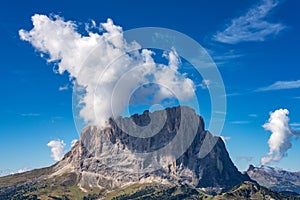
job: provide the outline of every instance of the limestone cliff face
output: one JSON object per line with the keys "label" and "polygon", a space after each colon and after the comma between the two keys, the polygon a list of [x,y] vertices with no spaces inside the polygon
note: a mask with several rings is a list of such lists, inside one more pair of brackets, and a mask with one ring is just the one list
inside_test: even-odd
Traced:
{"label": "limestone cliff face", "polygon": [[212,134],[205,130],[203,119],[194,112],[191,108],[185,107],[175,107],[160,111],[152,112],[146,111],[141,115],[134,115],[129,118],[110,119],[108,128],[100,128],[93,126],[86,127],[81,134],[81,138],[72,149],[60,162],[55,165],[55,171],[54,176],[58,175],[67,171],[72,171],[79,175],[79,186],[86,187],[97,187],[110,189],[134,183],[151,182],[156,182],[170,184],[187,184],[193,187],[201,188],[209,192],[218,192],[232,188],[234,186],[250,179],[247,175],[241,174],[234,165],[231,160],[224,144],[220,137],[213,136]]}

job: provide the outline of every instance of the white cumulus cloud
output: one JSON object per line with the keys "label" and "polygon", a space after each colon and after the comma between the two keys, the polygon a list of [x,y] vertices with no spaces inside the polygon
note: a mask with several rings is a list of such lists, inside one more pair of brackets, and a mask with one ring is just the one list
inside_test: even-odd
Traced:
{"label": "white cumulus cloud", "polygon": [[51,148],[51,157],[56,161],[58,161],[62,159],[65,153],[65,147],[66,145],[63,140],[62,140],[56,139],[58,140],[52,140],[46,145]]}
{"label": "white cumulus cloud", "polygon": [[273,23],[266,21],[266,18],[271,12],[278,4],[278,0],[262,0],[260,4],[255,7],[251,8],[246,14],[232,20],[230,24],[226,27],[224,31],[216,33],[213,37],[214,40],[218,41],[223,43],[234,44],[241,42],[250,41],[264,41],[267,37],[276,35],[286,27],[280,23]]}
{"label": "white cumulus cloud", "polygon": [[289,123],[290,120],[288,116],[290,112],[286,109],[279,109],[272,112],[270,113],[270,117],[268,121],[263,126],[264,129],[271,132],[272,133],[268,141],[269,148],[269,152],[268,153],[265,157],[261,158],[261,164],[263,165],[269,163],[273,161],[278,161],[282,159],[287,153],[287,152],[292,146],[291,142],[292,138],[297,136],[300,134],[298,133],[292,129]]}
{"label": "white cumulus cloud", "polygon": [[77,26],[75,22],[71,21],[67,21],[58,16],[49,17],[44,15],[35,14],[32,18],[33,27],[30,31],[20,30],[19,33],[21,39],[30,43],[40,52],[48,56],[47,62],[56,62],[58,66],[57,71],[61,74],[67,71],[70,77],[83,91],[79,102],[81,106],[80,115],[86,123],[91,123],[101,126],[105,126],[108,118],[113,116],[122,114],[128,103],[129,95],[138,87],[146,82],[154,82],[161,85],[157,95],[161,97],[168,98],[173,92],[179,99],[188,100],[193,96],[195,89],[193,81],[184,74],[179,73],[178,68],[180,61],[175,49],[172,51],[164,54],[170,63],[166,65],[156,63],[152,57],[155,52],[145,49],[140,50],[140,45],[136,42],[127,43],[123,35],[123,31],[121,27],[114,24],[111,19],[97,27],[97,23],[93,21],[90,28],[86,27],[87,34],[84,35],[77,31]]}

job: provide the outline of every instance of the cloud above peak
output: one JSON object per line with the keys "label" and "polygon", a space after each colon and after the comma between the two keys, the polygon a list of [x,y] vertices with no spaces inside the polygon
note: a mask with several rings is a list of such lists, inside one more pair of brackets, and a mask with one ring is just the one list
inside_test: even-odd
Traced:
{"label": "cloud above peak", "polygon": [[32,18],[33,28],[29,31],[21,29],[19,33],[21,40],[27,41],[33,45],[36,50],[48,56],[47,62],[56,63],[58,67],[57,71],[61,74],[67,71],[70,77],[76,85],[75,89],[80,90],[79,103],[80,111],[79,115],[86,123],[90,123],[101,126],[105,126],[108,119],[114,115],[121,115],[129,102],[126,102],[134,91],[145,83],[153,82],[159,85],[157,93],[161,99],[168,98],[174,94],[179,98],[187,100],[193,96],[195,89],[193,81],[182,74],[178,70],[180,63],[180,59],[175,49],[162,55],[168,60],[168,64],[161,64],[156,62],[153,58],[154,52],[150,50],[144,49],[136,42],[127,42],[124,36],[122,27],[115,25],[112,19],[109,19],[98,27],[95,21],[85,27],[86,34],[79,33],[77,24],[72,21],[67,21],[58,16],[49,17],[44,15],[35,14]]}
{"label": "cloud above peak", "polygon": [[234,19],[232,19],[230,24],[222,31],[216,33],[213,37],[214,40],[223,43],[234,44],[242,42],[255,41],[265,41],[268,37],[275,36],[281,31],[285,28],[285,25],[278,23],[272,23],[267,21],[266,19],[270,14],[273,9],[280,3],[276,0],[262,0],[260,4],[248,10],[246,14]]}

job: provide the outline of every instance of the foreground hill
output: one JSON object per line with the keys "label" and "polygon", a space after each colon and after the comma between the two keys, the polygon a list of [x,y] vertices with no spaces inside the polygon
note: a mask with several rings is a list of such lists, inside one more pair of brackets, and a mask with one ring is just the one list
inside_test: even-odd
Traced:
{"label": "foreground hill", "polygon": [[[35,184],[18,186],[6,193],[5,194],[1,192],[0,199],[29,199],[33,200],[38,199],[45,199],[66,200],[70,199],[79,200],[95,199],[114,200],[139,200],[143,199],[150,200],[160,200],[164,199],[171,200],[199,199],[208,200],[231,200],[235,199],[242,200],[259,200],[263,199],[266,200],[300,200],[299,197],[288,196],[271,190],[252,182],[245,182],[224,193],[214,196],[203,193],[203,191],[196,188],[193,188],[187,185],[169,184],[152,184],[148,183],[140,184],[142,183],[133,184],[127,187],[117,188],[111,191],[94,188],[90,188],[86,193],[77,187],[75,176],[69,174],[56,179],[51,180],[47,179]],[[20,180],[26,177],[32,177],[34,173],[39,173],[44,170],[48,171],[50,169],[48,168],[33,172],[32,171],[25,174],[19,174],[0,178],[1,185],[4,180],[11,181]]]}

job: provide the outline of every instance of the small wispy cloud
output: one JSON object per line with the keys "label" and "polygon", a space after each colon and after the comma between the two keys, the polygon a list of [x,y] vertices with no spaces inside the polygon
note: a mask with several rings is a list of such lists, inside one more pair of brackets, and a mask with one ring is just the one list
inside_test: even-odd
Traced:
{"label": "small wispy cloud", "polygon": [[237,156],[236,159],[238,161],[244,160],[248,162],[252,161],[254,157],[252,156]]}
{"label": "small wispy cloud", "polygon": [[248,10],[246,14],[234,19],[232,19],[230,24],[226,27],[224,31],[218,32],[212,37],[216,41],[224,43],[233,44],[250,41],[264,41],[271,36],[275,36],[281,31],[285,28],[285,25],[278,23],[273,23],[266,21],[266,17],[270,15],[270,13],[278,4],[278,0],[262,0],[260,4]]}
{"label": "small wispy cloud", "polygon": [[238,125],[243,124],[248,124],[252,122],[250,121],[232,121],[229,123]]}
{"label": "small wispy cloud", "polygon": [[250,114],[247,116],[254,118],[258,117],[258,115],[256,114]]}
{"label": "small wispy cloud", "polygon": [[216,113],[214,114],[226,115],[227,113],[228,112],[220,111],[217,110],[212,112]]}
{"label": "small wispy cloud", "polygon": [[211,81],[210,83],[210,80],[206,79],[201,80],[203,81],[198,85],[201,89],[208,89],[210,85]]}
{"label": "small wispy cloud", "polygon": [[244,94],[245,93],[234,92],[232,93],[226,93],[226,97],[239,96]]}
{"label": "small wispy cloud", "polygon": [[[250,94],[258,92],[274,91],[279,90],[296,89],[300,88],[300,80],[296,80],[294,81],[277,81],[270,85],[258,88],[259,89],[248,90],[250,91],[239,92],[227,93],[226,96],[227,97],[237,96]],[[294,99],[300,99],[300,96],[295,96],[297,97],[291,97]]]}
{"label": "small wispy cloud", "polygon": [[217,67],[222,67],[224,66],[232,68],[239,66],[239,58],[241,58],[245,56],[245,54],[240,52],[235,49],[228,49],[228,47],[224,47],[223,45],[218,44],[214,42],[211,42],[206,45],[206,50],[210,55]]}
{"label": "small wispy cloud", "polygon": [[41,115],[38,113],[23,113],[19,115],[23,116],[21,117],[37,117]]}
{"label": "small wispy cloud", "polygon": [[65,118],[62,116],[53,116],[55,117],[51,117],[51,123],[56,123],[56,122],[61,120]]}
{"label": "small wispy cloud", "polygon": [[228,55],[230,54],[226,55],[216,56],[215,55],[214,60],[220,61],[221,60],[225,60],[239,58],[245,55],[239,54],[234,54]]}
{"label": "small wispy cloud", "polygon": [[211,50],[211,52],[212,58],[213,58],[215,62],[220,63],[220,62],[222,63],[226,63],[230,60],[236,59],[244,56],[245,55],[238,52],[234,49],[229,49],[231,50],[227,50],[218,55],[214,55],[216,54],[215,50]]}
{"label": "small wispy cloud", "polygon": [[291,123],[290,125],[294,130],[299,131],[300,129],[300,123]]}
{"label": "small wispy cloud", "polygon": [[299,127],[300,125],[300,123],[291,123],[290,125],[292,126]]}
{"label": "small wispy cloud", "polygon": [[60,91],[64,91],[69,89],[69,86],[67,85],[63,86],[61,86],[57,89]]}
{"label": "small wispy cloud", "polygon": [[278,90],[289,89],[293,89],[300,88],[300,80],[295,80],[297,81],[278,81],[268,86],[257,89],[256,91],[267,91]]}

